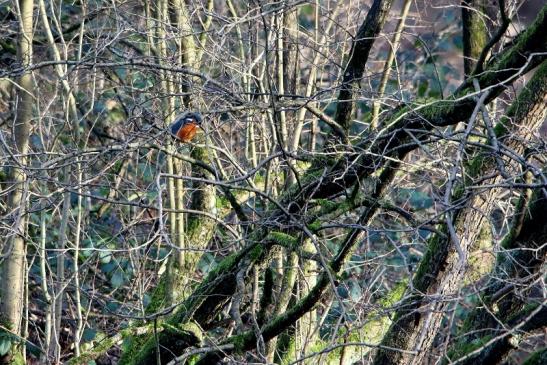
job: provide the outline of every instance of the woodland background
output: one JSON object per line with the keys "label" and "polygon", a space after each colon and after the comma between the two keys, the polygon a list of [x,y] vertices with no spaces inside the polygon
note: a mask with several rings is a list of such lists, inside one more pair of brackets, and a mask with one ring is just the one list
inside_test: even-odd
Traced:
{"label": "woodland background", "polygon": [[[547,8],[541,0],[271,0],[79,0],[0,0],[0,364],[237,364],[546,364],[547,293],[545,280],[547,233],[546,117],[547,85]],[[186,110],[199,111],[204,117],[203,129],[191,143],[183,144],[170,137],[167,126]]]}

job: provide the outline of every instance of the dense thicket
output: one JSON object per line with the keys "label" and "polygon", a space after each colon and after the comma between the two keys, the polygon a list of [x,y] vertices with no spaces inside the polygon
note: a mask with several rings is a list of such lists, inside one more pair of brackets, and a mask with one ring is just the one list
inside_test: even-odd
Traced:
{"label": "dense thicket", "polygon": [[[537,364],[545,357],[547,316],[545,274],[547,235],[546,105],[547,95],[547,7],[533,1],[374,1],[229,0],[89,1],[19,0],[0,4],[0,139],[1,250],[0,263],[0,364],[40,363],[105,364],[323,363],[328,364]],[[169,126],[185,111],[200,112],[205,122],[196,137],[186,144],[171,135]]]}

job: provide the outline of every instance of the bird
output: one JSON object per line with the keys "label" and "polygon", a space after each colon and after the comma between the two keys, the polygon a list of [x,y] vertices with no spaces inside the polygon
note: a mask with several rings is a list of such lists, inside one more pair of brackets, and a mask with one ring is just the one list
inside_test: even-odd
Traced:
{"label": "bird", "polygon": [[190,142],[197,133],[198,129],[201,125],[203,119],[200,113],[196,112],[185,112],[180,115],[175,119],[174,123],[171,124],[170,129],[172,135],[179,140],[185,143]]}

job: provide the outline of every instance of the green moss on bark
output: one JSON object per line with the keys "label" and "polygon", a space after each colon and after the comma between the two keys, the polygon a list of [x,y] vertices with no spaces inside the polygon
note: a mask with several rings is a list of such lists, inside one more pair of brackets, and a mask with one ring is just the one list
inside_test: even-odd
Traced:
{"label": "green moss on bark", "polygon": [[270,239],[273,243],[290,249],[296,247],[299,242],[300,241],[296,238],[288,234],[281,232],[270,232],[267,237],[267,240]]}
{"label": "green moss on bark", "polygon": [[522,365],[540,365],[547,364],[547,347],[542,349],[535,352],[527,359],[525,361]]}

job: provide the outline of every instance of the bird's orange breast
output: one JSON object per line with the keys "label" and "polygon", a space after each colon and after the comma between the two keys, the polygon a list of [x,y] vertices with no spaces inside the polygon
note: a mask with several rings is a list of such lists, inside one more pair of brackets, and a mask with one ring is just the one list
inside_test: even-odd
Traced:
{"label": "bird's orange breast", "polygon": [[182,141],[185,142],[189,142],[194,137],[197,132],[198,128],[196,123],[187,123],[181,127],[177,133],[177,137]]}

